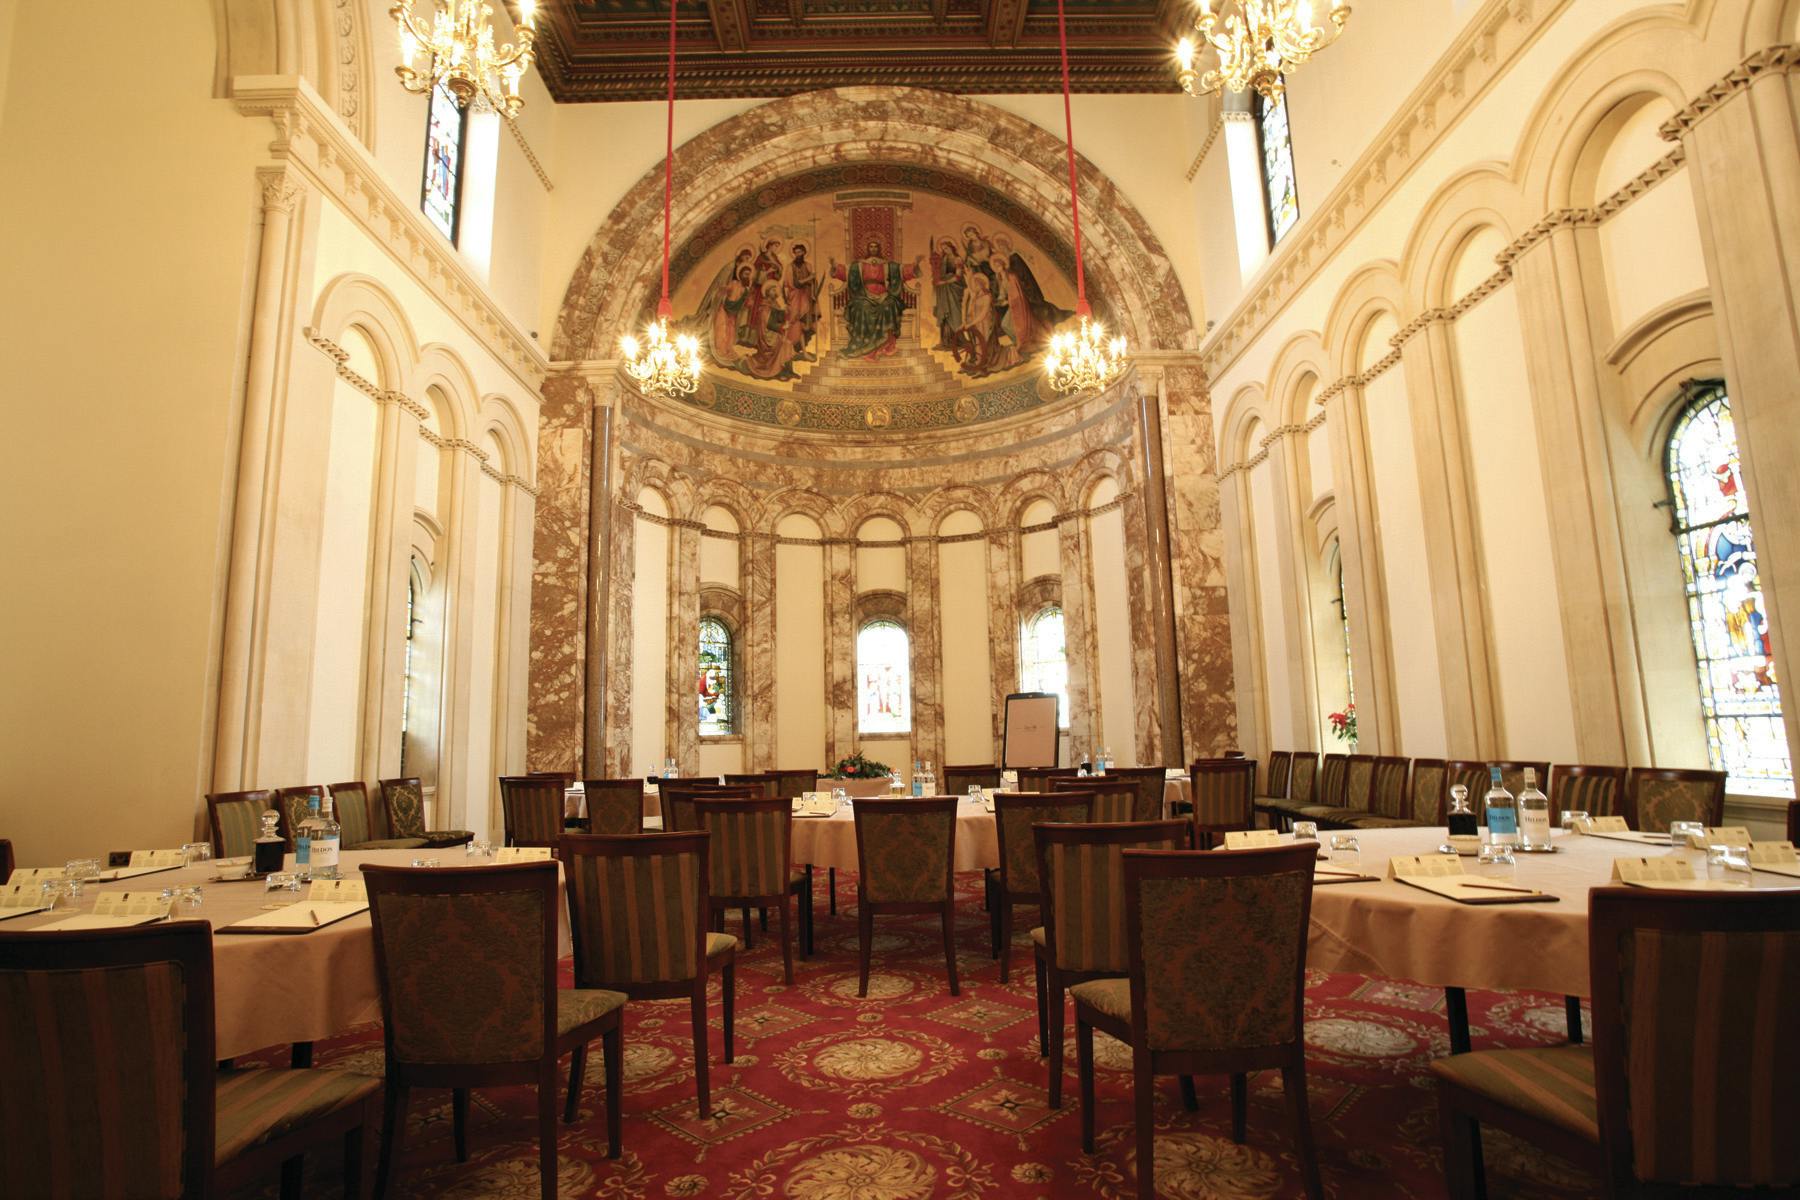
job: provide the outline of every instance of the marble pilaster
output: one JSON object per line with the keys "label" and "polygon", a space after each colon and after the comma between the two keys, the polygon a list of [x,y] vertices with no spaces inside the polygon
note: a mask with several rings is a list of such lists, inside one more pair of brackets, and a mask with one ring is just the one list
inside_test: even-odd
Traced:
{"label": "marble pilaster", "polygon": [[590,466],[592,460],[593,398],[587,381],[573,374],[554,374],[543,380],[539,422],[536,517],[533,535],[529,709],[526,720],[528,765],[537,770],[581,769],[583,756],[588,569]]}
{"label": "marble pilaster", "polygon": [[615,525],[612,497],[616,450],[614,438],[617,385],[608,386],[609,402],[594,408],[588,492],[588,537],[585,549],[587,579],[585,623],[587,632],[584,654],[582,768],[585,778],[607,778],[607,682],[611,664],[608,652],[613,615],[610,599],[614,577],[612,547]]}
{"label": "marble pilaster", "polygon": [[854,683],[855,631],[853,627],[856,590],[855,577],[855,547],[850,541],[832,538],[825,544],[825,617],[827,637],[826,680],[827,693],[826,716],[828,735],[824,765],[829,766],[856,751],[856,693]]}
{"label": "marble pilaster", "polygon": [[632,764],[633,625],[634,615],[636,517],[633,511],[616,498],[610,507],[611,534],[611,585],[610,641],[606,649],[608,660],[604,704],[609,774],[627,776],[646,764]]}
{"label": "marble pilaster", "polygon": [[994,762],[999,763],[1003,745],[1005,701],[1007,695],[1017,690],[1019,685],[1019,604],[1018,587],[1019,535],[1016,529],[991,529],[986,542],[988,567],[989,647],[993,697],[993,728]]}
{"label": "marble pilaster", "polygon": [[[1151,765],[1163,762],[1158,659],[1161,629],[1155,618],[1155,610],[1151,549],[1146,529],[1144,496],[1140,487],[1122,506],[1127,607],[1130,632],[1132,694],[1130,698],[1135,744],[1132,749],[1137,764]],[[1122,756],[1124,747],[1113,747]]]}
{"label": "marble pilaster", "polygon": [[1093,753],[1099,733],[1096,706],[1097,649],[1092,624],[1091,558],[1086,520],[1069,517],[1058,522],[1065,643],[1068,677],[1069,721],[1068,731],[1072,756],[1079,762]]}
{"label": "marble pilaster", "polygon": [[745,628],[742,634],[742,660],[739,686],[741,730],[745,739],[745,769],[751,772],[776,768],[775,746],[779,711],[775,699],[776,593],[775,541],[772,536],[759,533],[745,536],[740,555],[740,568],[745,600]]}
{"label": "marble pilaster", "polygon": [[669,656],[665,716],[667,741],[682,776],[699,773],[698,711],[694,683],[698,652],[700,568],[699,562],[701,529],[694,521],[675,522],[670,532],[673,544],[671,590],[667,644]]}
{"label": "marble pilaster", "polygon": [[944,753],[942,687],[943,674],[938,553],[934,541],[910,542],[906,548],[909,596],[908,606],[912,659],[912,737],[913,757],[942,767]]}

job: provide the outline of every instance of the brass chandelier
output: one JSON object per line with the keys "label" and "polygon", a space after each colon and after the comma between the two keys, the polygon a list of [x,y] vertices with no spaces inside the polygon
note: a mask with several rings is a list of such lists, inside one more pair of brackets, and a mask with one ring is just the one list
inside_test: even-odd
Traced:
{"label": "brass chandelier", "polygon": [[[1337,40],[1352,12],[1346,0],[1330,0],[1327,26],[1314,24],[1311,0],[1220,0],[1221,11],[1215,11],[1214,0],[1197,0],[1199,11],[1193,22],[1200,43],[1185,37],[1177,44],[1178,79],[1184,90],[1197,97],[1224,89],[1240,93],[1253,88],[1273,104],[1283,96],[1285,73],[1306,63],[1314,53]],[[1217,56],[1217,65],[1203,72],[1196,70],[1196,59],[1205,48]]]}
{"label": "brass chandelier", "polygon": [[441,84],[462,108],[473,103],[477,109],[491,109],[511,120],[523,106],[518,84],[534,58],[536,0],[519,0],[518,40],[496,47],[491,23],[492,5],[485,0],[425,0],[430,9],[425,17],[414,13],[415,0],[399,0],[390,11],[399,31],[401,61],[395,72],[408,92],[428,93]]}

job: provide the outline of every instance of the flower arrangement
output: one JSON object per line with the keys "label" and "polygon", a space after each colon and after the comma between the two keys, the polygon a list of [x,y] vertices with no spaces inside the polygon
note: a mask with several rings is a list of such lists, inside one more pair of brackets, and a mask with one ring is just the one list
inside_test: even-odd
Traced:
{"label": "flower arrangement", "polygon": [[1354,703],[1349,703],[1343,711],[1329,714],[1328,719],[1338,740],[1350,742],[1353,746],[1357,740],[1357,723]]}
{"label": "flower arrangement", "polygon": [[860,750],[837,761],[829,777],[836,779],[861,779],[886,778],[892,774],[892,768],[886,764],[867,758]]}

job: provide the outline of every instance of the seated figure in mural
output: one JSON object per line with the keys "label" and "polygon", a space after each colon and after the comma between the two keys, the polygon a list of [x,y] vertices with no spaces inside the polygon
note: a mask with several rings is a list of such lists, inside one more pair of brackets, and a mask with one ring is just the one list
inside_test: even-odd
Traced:
{"label": "seated figure in mural", "polygon": [[904,307],[902,290],[917,283],[923,262],[922,254],[912,264],[904,266],[885,257],[879,240],[870,238],[861,259],[847,266],[831,259],[830,275],[846,283],[846,321],[849,339],[842,349],[844,356],[878,358],[893,353],[896,349]]}

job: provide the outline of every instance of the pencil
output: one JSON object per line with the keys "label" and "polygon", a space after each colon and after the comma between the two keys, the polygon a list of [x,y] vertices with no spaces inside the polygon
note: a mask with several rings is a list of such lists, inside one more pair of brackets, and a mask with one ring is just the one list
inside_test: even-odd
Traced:
{"label": "pencil", "polygon": [[1543,894],[1536,889],[1513,887],[1495,884],[1465,881],[1458,881],[1460,886],[1488,890],[1492,890],[1529,895]]}
{"label": "pencil", "polygon": [[309,915],[314,926],[318,926],[320,922],[315,909],[309,908]]}

